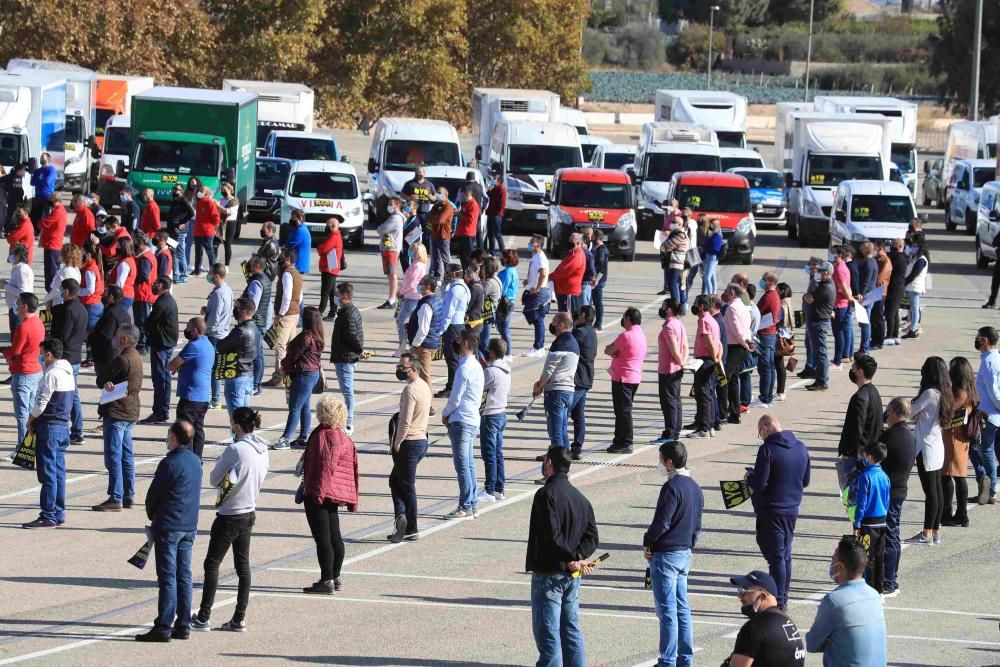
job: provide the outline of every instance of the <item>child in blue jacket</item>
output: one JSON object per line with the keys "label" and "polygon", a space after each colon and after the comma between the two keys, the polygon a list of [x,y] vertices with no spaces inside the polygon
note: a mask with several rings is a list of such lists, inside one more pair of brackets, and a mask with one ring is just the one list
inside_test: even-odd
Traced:
{"label": "child in blue jacket", "polygon": [[868,564],[865,574],[866,583],[880,593],[883,593],[883,566],[887,527],[886,518],[890,503],[890,481],[880,464],[887,455],[886,445],[881,442],[875,442],[864,448],[862,470],[851,484],[856,500],[856,508],[854,518],[854,533],[865,547],[868,555]]}

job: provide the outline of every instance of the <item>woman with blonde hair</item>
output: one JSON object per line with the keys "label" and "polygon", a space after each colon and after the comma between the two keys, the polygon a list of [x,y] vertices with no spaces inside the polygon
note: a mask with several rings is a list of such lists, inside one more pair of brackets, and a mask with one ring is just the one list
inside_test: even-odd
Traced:
{"label": "woman with blonde hair", "polygon": [[416,309],[421,297],[419,285],[421,279],[428,273],[428,253],[423,243],[416,242],[408,247],[413,259],[405,272],[399,292],[401,298],[399,310],[396,320],[397,324],[398,346],[392,357],[398,358],[407,348],[406,326],[412,314]]}
{"label": "woman with blonde hair", "polygon": [[702,294],[714,295],[717,290],[717,269],[722,251],[725,243],[721,232],[719,219],[712,218],[707,221],[707,228],[704,237],[704,248],[703,253],[704,257],[702,271]]}
{"label": "woman with blonde hair", "polygon": [[347,410],[343,402],[333,394],[324,394],[316,406],[316,416],[319,424],[311,433],[296,472],[303,477],[300,493],[311,533],[316,543],[321,575],[318,581],[302,590],[307,593],[328,594],[341,590],[340,576],[345,554],[345,548],[339,522],[339,507],[346,507],[351,513],[358,510],[359,482],[358,459],[354,442],[344,431],[347,418]]}
{"label": "woman with blonde hair", "polygon": [[49,307],[62,304],[63,300],[61,286],[63,280],[71,278],[80,283],[82,282],[81,272],[80,268],[82,264],[82,253],[81,248],[65,242],[60,252],[60,267],[53,277],[48,292],[43,300],[44,304],[49,304]]}
{"label": "woman with blonde hair", "polygon": [[218,205],[220,212],[220,224],[216,229],[216,237],[214,241],[217,258],[219,254],[218,250],[219,244],[223,245],[226,266],[230,264],[232,256],[232,244],[238,225],[240,202],[234,193],[234,186],[228,182],[224,182],[220,187],[220,198]]}

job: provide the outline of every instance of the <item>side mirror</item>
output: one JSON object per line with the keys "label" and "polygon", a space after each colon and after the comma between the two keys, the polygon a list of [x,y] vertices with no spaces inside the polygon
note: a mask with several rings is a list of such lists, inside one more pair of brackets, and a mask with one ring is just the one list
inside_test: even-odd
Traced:
{"label": "side mirror", "polygon": [[846,214],[843,212],[845,211],[837,210],[835,214],[835,219],[839,222],[846,222]]}
{"label": "side mirror", "polygon": [[118,160],[116,164],[116,168],[115,172],[116,178],[121,179],[125,179],[127,174],[124,160]]}
{"label": "side mirror", "polygon": [[37,158],[31,156],[28,160],[28,169],[31,173],[38,168],[38,163]]}
{"label": "side mirror", "polygon": [[350,164],[351,160],[349,156],[345,155],[344,154],[341,158],[341,162],[348,164]]}
{"label": "side mirror", "polygon": [[256,150],[255,155],[258,157],[266,157],[266,152],[264,148],[258,147]]}
{"label": "side mirror", "polygon": [[786,188],[790,188],[794,187],[794,182],[793,177],[791,173],[784,173],[785,185]]}
{"label": "side mirror", "polygon": [[367,171],[370,173],[374,173],[378,171],[378,164],[374,158],[369,158],[367,165]]}
{"label": "side mirror", "polygon": [[477,161],[483,160],[482,159],[482,146],[477,145],[475,148],[475,157]]}

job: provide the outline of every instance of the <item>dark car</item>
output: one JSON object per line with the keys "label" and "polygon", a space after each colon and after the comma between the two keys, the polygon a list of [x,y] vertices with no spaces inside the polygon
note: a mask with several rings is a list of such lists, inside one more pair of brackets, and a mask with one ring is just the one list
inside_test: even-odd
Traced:
{"label": "dark car", "polygon": [[281,201],[281,194],[287,189],[288,179],[292,164],[290,160],[282,158],[256,157],[256,166],[255,189],[253,196],[246,205],[247,218],[248,222],[264,222],[269,220],[276,223],[280,223]]}

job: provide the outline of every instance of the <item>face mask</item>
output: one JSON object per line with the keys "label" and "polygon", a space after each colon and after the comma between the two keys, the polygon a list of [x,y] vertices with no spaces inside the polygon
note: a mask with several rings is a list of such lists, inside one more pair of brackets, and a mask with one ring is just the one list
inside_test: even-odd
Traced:
{"label": "face mask", "polygon": [[120,195],[120,200],[122,203],[126,203],[128,200],[126,196],[124,195]]}
{"label": "face mask", "polygon": [[535,246],[534,242],[529,242],[528,244],[528,248],[529,252],[532,252],[534,250]]}
{"label": "face mask", "polygon": [[[980,350],[981,346],[980,340],[978,338],[974,340],[974,347],[977,351]],[[7,260],[10,261],[10,260],[11,259]]]}
{"label": "face mask", "polygon": [[454,341],[451,343],[453,352],[457,355],[461,355],[461,346],[459,342],[458,341]]}
{"label": "face mask", "polygon": [[190,330],[184,330],[183,334],[186,340],[193,340],[193,336]]}
{"label": "face mask", "polygon": [[233,318],[238,320],[239,318],[239,311],[234,308],[232,312],[232,316]]}
{"label": "face mask", "polygon": [[626,323],[624,317],[622,317],[620,321],[620,325],[622,328],[626,328]]}
{"label": "face mask", "polygon": [[401,369],[397,368],[395,371],[396,378],[401,381],[405,381],[409,375],[408,369]]}
{"label": "face mask", "polygon": [[112,348],[116,351],[120,351],[121,349],[121,344],[120,339],[116,338],[112,340]]}
{"label": "face mask", "polygon": [[103,235],[107,233],[107,228],[102,226],[103,227],[98,227],[96,231],[100,234]]}
{"label": "face mask", "polygon": [[[15,259],[13,255],[11,254],[9,254],[7,259],[8,263],[13,264],[15,263]],[[978,350],[978,346],[977,344],[977,348]]]}
{"label": "face mask", "polygon": [[658,470],[660,474],[666,477],[670,477],[670,473],[662,461],[659,461],[657,465]]}
{"label": "face mask", "polygon": [[834,565],[832,562],[829,566],[828,574],[830,579],[836,583],[836,577],[834,573]]}
{"label": "face mask", "polygon": [[555,323],[550,323],[548,329],[551,335],[555,336],[559,334],[558,333],[555,327]]}
{"label": "face mask", "polygon": [[856,383],[858,378],[857,374],[854,369],[850,369],[848,374],[850,382],[852,383]]}
{"label": "face mask", "polygon": [[911,256],[916,255],[918,251],[919,250],[915,247],[907,247],[905,250],[906,255]]}
{"label": "face mask", "polygon": [[756,614],[755,604],[753,603],[751,604],[745,604],[741,606],[740,610],[743,615],[749,618],[753,618]]}
{"label": "face mask", "polygon": [[766,282],[762,279],[758,282],[758,288],[762,290],[766,290],[766,286],[767,286]]}
{"label": "face mask", "polygon": [[266,234],[263,230],[261,230],[260,235],[261,238],[264,239],[268,238]]}
{"label": "face mask", "polygon": [[436,200],[439,201],[443,201],[444,199],[444,195],[442,194],[437,194],[436,196]]}
{"label": "face mask", "polygon": [[661,319],[666,319],[667,317],[667,309],[664,307],[662,305],[658,311],[658,314]]}
{"label": "face mask", "polygon": [[391,215],[392,215],[398,212],[398,210],[396,206],[388,206],[387,209],[387,213]]}
{"label": "face mask", "polygon": [[204,197],[204,193],[199,191],[195,195],[197,199],[201,199]]}
{"label": "face mask", "polygon": [[211,285],[214,285],[213,278],[212,274],[206,274],[205,278],[207,283]]}

